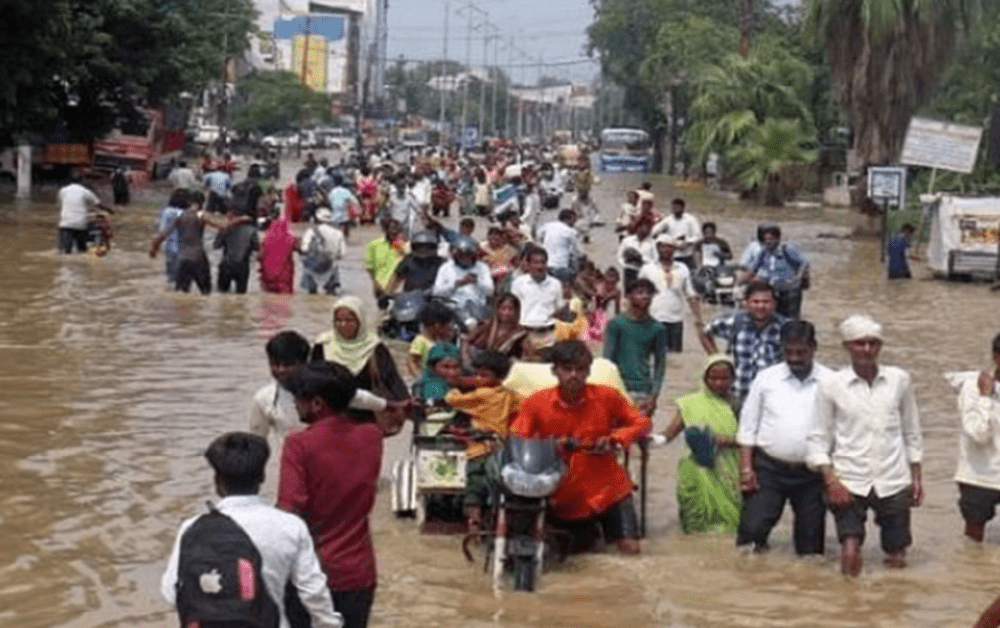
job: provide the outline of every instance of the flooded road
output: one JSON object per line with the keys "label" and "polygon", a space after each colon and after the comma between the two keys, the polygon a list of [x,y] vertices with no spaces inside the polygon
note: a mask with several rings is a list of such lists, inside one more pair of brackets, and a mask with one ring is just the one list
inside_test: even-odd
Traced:
{"label": "flooded road", "polygon": [[[301,294],[285,297],[262,295],[252,279],[250,295],[178,295],[167,289],[160,261],[146,255],[158,203],[137,203],[114,218],[115,246],[108,258],[56,256],[54,191],[42,191],[27,205],[0,196],[0,222],[5,260],[0,286],[0,625],[6,628],[176,627],[175,614],[159,599],[158,581],[180,520],[200,511],[212,493],[211,473],[201,454],[209,441],[223,431],[246,428],[249,398],[269,377],[262,344],[273,332],[290,327],[312,338],[330,326],[330,298]],[[883,361],[913,372],[925,436],[925,504],[913,514],[915,542],[906,571],[886,571],[872,528],[865,546],[865,573],[856,582],[841,579],[832,519],[828,519],[827,557],[797,561],[790,547],[789,512],[772,536],[772,552],[763,556],[737,556],[730,536],[685,536],[679,531],[673,485],[680,444],[653,450],[650,470],[650,519],[642,557],[625,559],[611,553],[574,557],[544,575],[537,594],[493,593],[480,565],[466,564],[455,537],[418,536],[413,521],[392,518],[385,490],[380,494],[373,520],[380,575],[372,627],[581,626],[683,626],[882,627],[968,625],[1000,591],[1000,526],[989,526],[984,547],[964,543],[953,475],[957,445],[955,397],[940,374],[985,366],[991,339],[1000,328],[996,298],[982,285],[931,281],[919,265],[913,281],[886,282],[874,240],[844,239],[856,221],[843,211],[750,209],[696,192],[679,192],[655,178],[659,200],[682,194],[694,213],[717,220],[720,234],[741,251],[764,215],[780,220],[785,236],[813,259],[813,288],[806,294],[803,316],[816,324],[821,342],[817,359],[834,368],[846,363],[834,328],[847,314],[867,310],[885,323]],[[692,388],[702,354],[689,323],[684,354],[672,357],[656,423],[660,429],[671,419],[671,398]],[[369,285],[360,265],[363,243],[375,234],[369,228],[352,234],[342,273],[350,290],[367,298]],[[639,180],[623,175],[604,177],[595,196],[611,224],[625,189]],[[611,263],[615,240],[606,226],[590,249],[603,268]],[[399,438],[387,448],[384,470],[407,448]]]}

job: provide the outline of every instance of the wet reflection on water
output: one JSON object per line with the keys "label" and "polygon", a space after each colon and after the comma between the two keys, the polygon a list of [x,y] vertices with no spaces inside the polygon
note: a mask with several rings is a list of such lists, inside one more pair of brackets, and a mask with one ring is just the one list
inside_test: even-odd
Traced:
{"label": "wet reflection on water", "polygon": [[[157,208],[151,202],[126,209],[115,220],[115,248],[107,259],[57,256],[53,251],[56,209],[44,191],[34,203],[17,206],[5,196],[0,208],[6,271],[0,275],[0,478],[0,625],[14,627],[175,626],[175,616],[158,598],[158,578],[180,519],[197,512],[211,492],[211,476],[201,454],[208,441],[222,431],[245,428],[250,395],[269,378],[262,345],[278,329],[295,328],[311,338],[328,327],[330,299],[320,296],[273,297],[258,293],[252,280],[250,295],[182,296],[166,290],[161,261],[148,259],[149,226]],[[866,540],[866,573],[858,582],[845,582],[838,574],[838,549],[829,520],[826,558],[801,562],[791,554],[789,521],[782,521],[772,538],[773,552],[764,556],[737,556],[730,537],[682,536],[678,527],[673,484],[679,446],[655,450],[651,465],[649,537],[638,560],[603,554],[575,557],[544,575],[540,593],[493,595],[481,566],[466,564],[454,537],[419,536],[410,520],[394,520],[382,493],[373,519],[381,575],[372,626],[914,626],[967,625],[1000,590],[992,576],[1000,565],[1000,528],[990,527],[983,548],[964,544],[952,478],[957,439],[955,399],[940,373],[982,367],[998,327],[995,297],[981,285],[919,279],[889,284],[884,278],[874,241],[841,239],[855,223],[847,213],[791,210],[767,213],[781,221],[785,237],[813,258],[813,289],[806,294],[804,316],[816,323],[820,336],[819,360],[836,368],[846,361],[833,329],[849,313],[867,310],[887,324],[883,360],[913,372],[924,426],[926,502],[914,515],[915,545],[905,572],[882,569],[876,535]],[[689,192],[689,206],[698,214],[711,204],[721,235],[741,250],[763,213]],[[689,324],[684,355],[671,358],[657,426],[669,420],[671,397],[692,388],[701,353]],[[350,289],[367,297],[368,282],[360,266],[361,244],[374,233],[368,229],[354,234],[343,272]],[[605,176],[596,200],[612,220],[626,187],[637,181],[626,176]],[[590,248],[602,265],[610,264],[614,241],[608,227]],[[407,448],[399,437],[388,447],[386,467]],[[662,181],[657,181],[661,200],[677,194]]]}

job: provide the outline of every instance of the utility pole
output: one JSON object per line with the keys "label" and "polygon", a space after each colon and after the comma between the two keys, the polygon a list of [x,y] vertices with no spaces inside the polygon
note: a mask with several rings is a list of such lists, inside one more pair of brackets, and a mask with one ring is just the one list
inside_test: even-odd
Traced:
{"label": "utility pole", "polygon": [[441,63],[441,69],[439,85],[440,95],[440,105],[439,124],[440,128],[439,139],[441,145],[445,145],[445,117],[446,101],[445,74],[448,55],[448,22],[450,10],[450,0],[445,0],[444,21],[443,52],[443,57]]}
{"label": "utility pole", "polygon": [[230,2],[227,0],[224,8],[223,21],[222,62],[221,99],[219,105],[219,140],[224,151],[227,145],[228,135],[226,127],[226,120],[228,116],[228,92],[227,88],[228,70],[228,44],[229,16]]}
{"label": "utility pole", "polygon": [[463,8],[459,10],[460,15],[464,11],[468,16],[466,56],[466,65],[465,79],[463,82],[463,98],[460,129],[460,134],[463,138],[467,120],[468,102],[469,69],[471,68],[471,48],[473,24],[473,10],[476,6],[470,1]]}
{"label": "utility pole", "polygon": [[489,14],[486,12],[482,26],[483,36],[483,62],[484,76],[480,83],[479,129],[479,137],[481,141],[485,135],[485,82],[488,78],[489,70],[488,66],[487,51],[489,41],[488,30],[489,25],[488,18]]}
{"label": "utility pole", "polygon": [[511,117],[513,110],[513,96],[511,90],[513,86],[513,72],[514,68],[513,64],[514,54],[514,37],[511,36],[507,45],[508,55],[508,77],[505,116],[505,134],[510,140],[514,126]]}
{"label": "utility pole", "polygon": [[497,113],[497,85],[500,79],[500,71],[498,58],[500,35],[500,28],[493,26],[494,35],[492,36],[494,45],[493,66],[495,75],[492,82],[492,106],[491,111],[492,133],[495,138],[498,134]]}

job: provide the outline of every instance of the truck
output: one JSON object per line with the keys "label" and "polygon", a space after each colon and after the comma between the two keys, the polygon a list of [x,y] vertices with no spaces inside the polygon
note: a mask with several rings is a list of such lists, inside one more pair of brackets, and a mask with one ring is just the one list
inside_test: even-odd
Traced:
{"label": "truck", "polygon": [[105,137],[93,142],[92,166],[95,170],[112,171],[119,167],[125,167],[136,173],[142,172],[151,180],[168,173],[173,164],[182,156],[185,145],[185,133],[184,114],[178,110],[166,110],[162,108],[145,108],[141,110],[147,121],[144,134],[125,133],[120,129],[115,129]]}

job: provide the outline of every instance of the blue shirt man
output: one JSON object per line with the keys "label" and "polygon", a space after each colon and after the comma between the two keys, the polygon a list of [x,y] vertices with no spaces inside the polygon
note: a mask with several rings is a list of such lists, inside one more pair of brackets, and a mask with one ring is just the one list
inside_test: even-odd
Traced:
{"label": "blue shirt man", "polygon": [[887,265],[888,279],[898,279],[911,278],[911,272],[908,263],[907,252],[911,245],[910,239],[916,231],[911,224],[904,224],[901,228],[900,232],[889,240],[886,247]]}
{"label": "blue shirt man", "polygon": [[809,268],[808,261],[795,247],[781,242],[781,231],[777,225],[769,225],[761,230],[761,240],[763,247],[749,269],[744,281],[759,279],[769,283],[774,289],[777,301],[777,312],[782,315],[791,319],[798,319],[801,312],[802,292],[808,277]]}

